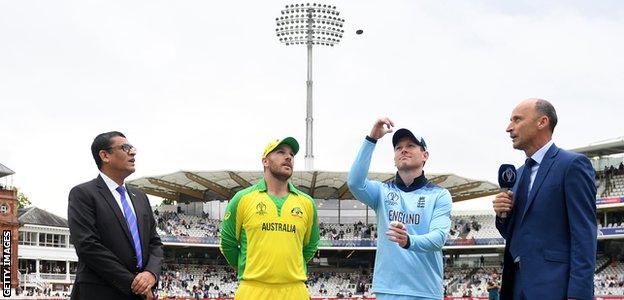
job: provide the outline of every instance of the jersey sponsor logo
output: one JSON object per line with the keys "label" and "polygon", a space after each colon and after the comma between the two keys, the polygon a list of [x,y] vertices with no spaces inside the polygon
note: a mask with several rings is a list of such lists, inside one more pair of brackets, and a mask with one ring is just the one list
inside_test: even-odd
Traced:
{"label": "jersey sponsor logo", "polygon": [[264,215],[267,214],[267,209],[266,204],[262,203],[264,202],[259,202],[256,206],[256,214],[260,215]]}
{"label": "jersey sponsor logo", "polygon": [[385,204],[391,206],[397,205],[400,197],[396,192],[392,191],[386,195],[386,197]]}
{"label": "jersey sponsor logo", "polygon": [[388,220],[391,221],[397,221],[401,222],[405,224],[419,224],[420,222],[420,214],[412,214],[406,213],[402,211],[389,210],[388,213]]}
{"label": "jersey sponsor logo", "polygon": [[417,208],[424,208],[426,203],[425,201],[426,201],[424,196],[421,196],[417,201]]}
{"label": "jersey sponsor logo", "polygon": [[230,218],[231,214],[231,212],[229,211],[227,211],[224,216],[224,220],[228,220]]}
{"label": "jersey sponsor logo", "polygon": [[298,207],[294,207],[291,211],[291,215],[297,217],[302,218],[303,214],[303,211]]}
{"label": "jersey sponsor logo", "polygon": [[285,232],[296,233],[296,227],[294,224],[282,223],[269,222],[266,222],[262,223],[262,231],[278,231]]}

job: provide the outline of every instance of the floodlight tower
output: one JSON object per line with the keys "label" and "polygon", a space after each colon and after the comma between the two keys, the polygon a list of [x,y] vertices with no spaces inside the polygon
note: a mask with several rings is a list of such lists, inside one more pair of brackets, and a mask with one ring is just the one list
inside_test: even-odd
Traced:
{"label": "floodlight tower", "polygon": [[335,6],[317,3],[286,4],[285,9],[281,10],[281,16],[276,19],[276,33],[279,41],[287,45],[307,45],[307,74],[306,129],[306,147],[305,164],[306,170],[312,170],[314,157],[313,152],[313,105],[312,89],[313,85],[312,76],[312,51],[313,45],[332,46],[339,43],[344,33],[343,26],[345,20],[339,17],[340,13]]}

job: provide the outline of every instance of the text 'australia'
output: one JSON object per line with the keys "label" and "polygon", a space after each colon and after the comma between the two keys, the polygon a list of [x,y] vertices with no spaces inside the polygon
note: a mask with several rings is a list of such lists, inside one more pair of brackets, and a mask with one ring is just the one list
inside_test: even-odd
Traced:
{"label": "text 'australia'", "polygon": [[266,222],[262,224],[262,231],[278,231],[296,233],[296,227],[294,224],[280,223],[266,223]]}

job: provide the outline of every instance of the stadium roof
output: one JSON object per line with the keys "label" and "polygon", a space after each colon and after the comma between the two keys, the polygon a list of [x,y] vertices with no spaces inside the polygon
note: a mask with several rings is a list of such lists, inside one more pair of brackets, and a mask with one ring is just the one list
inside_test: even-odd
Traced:
{"label": "stadium roof", "polygon": [[0,163],[0,178],[10,175],[14,174],[14,171],[13,171],[7,167]]}
{"label": "stadium roof", "polygon": [[608,155],[624,153],[624,136],[618,139],[587,146],[574,149],[570,149],[572,151],[583,154],[589,157],[605,156]]}
{"label": "stadium roof", "polygon": [[[258,182],[263,175],[263,171],[242,171],[223,170],[219,171],[181,171],[164,175],[140,178],[127,182],[132,186],[139,188],[148,194],[181,202],[220,200],[228,200],[238,191]],[[347,172],[309,171],[295,171],[290,181],[300,189],[316,199],[354,199],[346,184]],[[477,198],[495,194],[499,191],[498,186],[486,181],[480,181],[466,178],[452,174],[426,174],[427,178],[432,182],[446,188],[451,192],[454,202]],[[395,173],[369,173],[368,178],[372,180],[389,181],[394,178]]]}
{"label": "stadium roof", "polygon": [[63,218],[51,213],[33,206],[30,207],[18,209],[18,220],[21,225],[27,224],[38,225],[58,227],[68,227],[68,223],[66,219]]}

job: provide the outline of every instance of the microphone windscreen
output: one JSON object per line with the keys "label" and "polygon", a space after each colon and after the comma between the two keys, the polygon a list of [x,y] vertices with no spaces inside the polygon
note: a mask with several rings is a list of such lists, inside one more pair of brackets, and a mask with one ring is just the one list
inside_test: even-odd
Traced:
{"label": "microphone windscreen", "polygon": [[498,174],[498,179],[499,185],[501,188],[512,189],[516,181],[517,176],[517,172],[515,166],[510,164],[502,164],[499,169]]}

